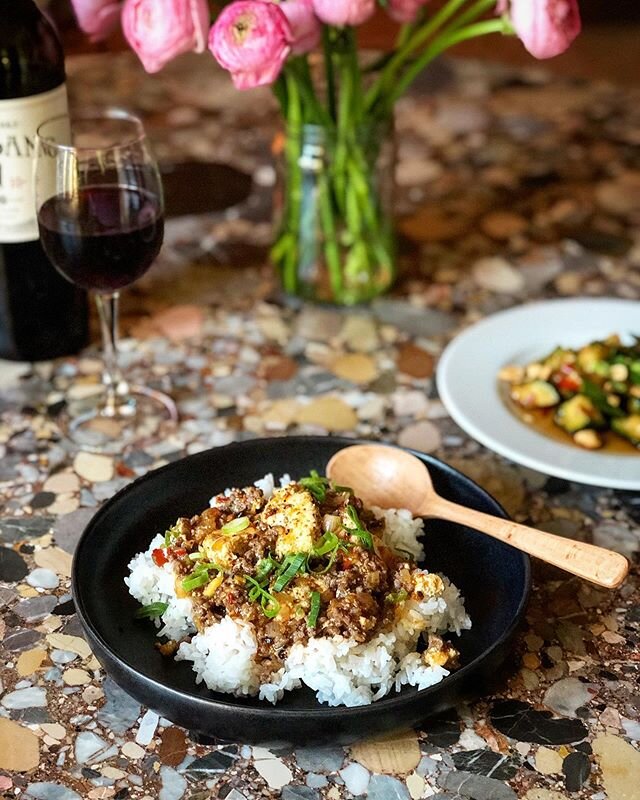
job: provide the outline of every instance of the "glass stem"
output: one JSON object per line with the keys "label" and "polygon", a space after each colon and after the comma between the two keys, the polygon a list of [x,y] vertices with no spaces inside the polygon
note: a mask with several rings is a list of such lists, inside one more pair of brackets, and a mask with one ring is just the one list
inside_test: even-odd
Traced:
{"label": "glass stem", "polygon": [[130,389],[123,378],[118,365],[118,314],[119,292],[104,294],[96,294],[96,302],[99,314],[103,346],[103,381],[106,392],[105,406],[102,412],[104,416],[111,417],[117,416],[119,412],[119,407],[127,398]]}

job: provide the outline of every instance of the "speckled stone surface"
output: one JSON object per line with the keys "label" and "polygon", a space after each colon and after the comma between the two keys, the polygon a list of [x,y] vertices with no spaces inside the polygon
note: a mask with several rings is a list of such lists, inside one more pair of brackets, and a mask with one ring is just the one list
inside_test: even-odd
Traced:
{"label": "speckled stone surface", "polygon": [[[352,311],[296,305],[281,298],[263,257],[270,238],[269,199],[274,177],[269,148],[278,121],[267,93],[238,94],[207,58],[182,60],[151,79],[126,55],[70,60],[70,83],[75,103],[123,103],[143,113],[161,159],[220,160],[252,174],[257,185],[248,202],[227,212],[169,220],[165,247],[156,267],[125,296],[123,362],[132,378],[172,392],[182,418],[177,430],[153,432],[113,459],[78,452],[61,437],[56,418],[63,401],[87,396],[100,378],[95,347],[77,358],[37,365],[0,364],[0,796],[60,800],[112,798],[340,800],[355,797],[386,800],[470,798],[474,800],[635,800],[640,786],[638,527],[640,508],[637,495],[569,484],[508,463],[471,441],[452,422],[436,396],[432,368],[444,344],[465,325],[496,310],[535,298],[577,294],[640,298],[640,94],[609,86],[554,81],[538,71],[516,73],[473,63],[438,64],[398,109],[398,196],[404,276],[393,295]],[[335,432],[412,443],[452,463],[493,493],[515,518],[554,532],[615,547],[634,559],[634,573],[619,591],[607,594],[538,564],[527,623],[491,696],[425,723],[422,728],[351,747],[262,748],[202,740],[148,711],[106,679],[80,632],[69,589],[70,560],[82,528],[102,502],[139,475],[188,453],[251,436]]]}

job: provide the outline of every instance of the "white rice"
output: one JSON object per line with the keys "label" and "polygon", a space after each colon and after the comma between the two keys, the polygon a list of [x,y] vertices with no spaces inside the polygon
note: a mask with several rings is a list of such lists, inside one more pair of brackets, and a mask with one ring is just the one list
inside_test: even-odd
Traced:
{"label": "white rice", "polygon": [[191,601],[187,598],[178,598],[175,593],[175,576],[171,565],[167,563],[160,568],[152,561],[152,551],[164,545],[164,536],[158,534],[152,541],[147,551],[136,555],[128,565],[130,576],[124,579],[131,595],[143,605],[147,605],[158,602],[167,603],[169,607],[160,618],[154,621],[159,629],[157,635],[178,641],[191,634],[196,630],[191,620]]}
{"label": "white rice", "polygon": [[406,556],[408,554],[416,561],[424,560],[425,554],[423,546],[419,539],[423,532],[423,519],[414,519],[408,509],[384,509],[377,507],[370,508],[378,519],[384,520],[385,524],[384,543],[397,554]]}
{"label": "white rice", "polygon": [[[416,650],[422,634],[453,632],[457,634],[472,626],[458,589],[443,575],[444,589],[442,595],[419,602],[408,600],[402,607],[403,613],[391,628],[380,632],[369,642],[362,644],[336,636],[331,638],[312,638],[305,644],[297,643],[291,649],[283,667],[271,676],[268,683],[261,684],[254,658],[257,648],[254,632],[248,623],[226,617],[181,644],[175,659],[192,662],[197,684],[203,681],[209,689],[241,696],[259,694],[260,698],[275,703],[287,692],[305,685],[315,691],[319,702],[331,705],[361,706],[378,700],[393,689],[408,685],[423,689],[440,681],[450,673],[444,667],[425,665]],[[152,562],[151,551],[163,544],[163,536],[157,535],[146,552],[136,555],[129,565],[130,577],[125,580],[131,594],[142,604],[165,602],[169,606],[158,622],[158,635],[179,641],[195,632],[191,617],[191,600],[176,598],[174,586],[175,580],[170,564],[158,567]],[[373,509],[374,514],[385,521],[384,542],[395,551],[409,554],[417,560],[424,558],[424,550],[419,538],[423,532],[423,520],[413,518],[408,510]],[[276,486],[275,477],[270,474],[254,484],[270,498]],[[279,480],[280,487],[291,483],[291,478],[287,474]]]}

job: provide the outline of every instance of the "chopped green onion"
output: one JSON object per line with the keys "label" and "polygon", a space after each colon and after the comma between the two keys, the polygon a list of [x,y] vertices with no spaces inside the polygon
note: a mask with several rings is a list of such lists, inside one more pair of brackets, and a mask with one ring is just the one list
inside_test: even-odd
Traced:
{"label": "chopped green onion", "polygon": [[[327,573],[334,565],[340,550],[348,551],[352,544],[341,539],[332,532],[326,532],[314,548],[307,560],[307,570],[318,575]],[[329,556],[329,561],[322,569],[314,569],[309,567],[309,561],[316,557]]]}
{"label": "chopped green onion", "polygon": [[312,570],[316,575],[320,575],[325,574],[331,570],[337,560],[338,552],[341,548],[337,548],[333,551],[332,551],[329,559],[325,567],[319,570]]}
{"label": "chopped green onion", "polygon": [[356,510],[353,505],[348,505],[347,510],[347,516],[354,526],[353,528],[346,528],[347,532],[358,537],[365,548],[369,550],[373,550],[373,539],[371,533],[364,528]]}
{"label": "chopped green onion", "polygon": [[306,556],[303,554],[296,554],[287,557],[280,568],[280,572],[273,586],[273,590],[277,592],[282,591],[298,572],[305,569],[306,561]]}
{"label": "chopped green onion", "polygon": [[333,551],[339,546],[340,542],[339,538],[332,532],[326,532],[318,542],[316,546],[313,549],[313,555],[320,556],[325,555]]}
{"label": "chopped green onion", "polygon": [[405,601],[408,597],[408,593],[404,590],[400,590],[399,592],[388,593],[385,597],[386,601],[392,604],[399,604]]}
{"label": "chopped green onion", "polygon": [[256,602],[259,598],[264,615],[270,618],[274,618],[280,612],[280,604],[276,598],[251,576],[245,575],[245,580],[251,588],[248,594],[250,602]]}
{"label": "chopped green onion", "polygon": [[299,483],[311,493],[318,502],[322,503],[326,499],[327,489],[337,493],[346,493],[353,494],[353,490],[349,487],[337,485],[325,477],[320,476],[316,470],[311,470],[309,476],[300,479]]}
{"label": "chopped green onion", "polygon": [[360,539],[364,547],[368,550],[373,550],[374,546],[373,543],[373,539],[370,533],[364,529],[359,529],[354,531],[355,535]]}
{"label": "chopped green onion", "polygon": [[200,552],[189,553],[188,558],[191,560],[200,560],[204,558],[204,553]]}
{"label": "chopped green onion", "polygon": [[199,572],[205,570],[215,570],[220,572],[224,571],[222,566],[215,562],[202,562],[197,564],[194,570],[195,572]]}
{"label": "chopped green onion", "polygon": [[356,509],[353,505],[349,504],[346,511],[347,516],[354,526],[356,528],[363,527],[359,517],[358,513]]}
{"label": "chopped green onion", "polygon": [[139,619],[154,618],[162,616],[168,608],[168,603],[160,602],[156,602],[142,607],[137,610],[134,616]]}
{"label": "chopped green onion", "polygon": [[321,477],[316,470],[311,470],[309,477],[304,477],[299,480],[300,485],[301,485],[311,493],[318,502],[324,502],[329,484],[328,479]]}
{"label": "chopped green onion", "polygon": [[169,547],[172,541],[177,538],[181,535],[181,530],[177,524],[167,530],[164,535],[164,547]]}
{"label": "chopped green onion", "polygon": [[185,592],[189,592],[206,585],[209,581],[209,574],[207,570],[199,570],[192,573],[182,581],[182,588]]}
{"label": "chopped green onion", "polygon": [[224,525],[221,529],[221,533],[224,535],[235,535],[243,531],[250,525],[250,521],[248,517],[239,517],[239,518],[232,520]]}
{"label": "chopped green onion", "polygon": [[268,593],[264,592],[261,598],[261,606],[264,614],[267,618],[272,619],[278,615],[281,607],[277,599]]}
{"label": "chopped green onion", "polygon": [[312,628],[316,627],[320,610],[321,600],[320,593],[316,591],[311,591],[311,599],[310,610],[307,619],[307,625]]}
{"label": "chopped green onion", "polygon": [[264,558],[259,561],[256,566],[255,580],[261,584],[275,568],[279,566],[278,562],[270,556]]}

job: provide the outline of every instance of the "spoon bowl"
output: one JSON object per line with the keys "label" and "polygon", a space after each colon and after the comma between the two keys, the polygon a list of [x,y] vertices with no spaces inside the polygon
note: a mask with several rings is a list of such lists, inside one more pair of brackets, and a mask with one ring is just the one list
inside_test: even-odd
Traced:
{"label": "spoon bowl", "polygon": [[427,468],[418,458],[400,449],[385,445],[367,444],[348,447],[337,452],[327,464],[326,475],[335,483],[348,486],[367,504],[387,508],[406,508],[415,516],[445,519],[469,527],[493,537],[544,561],[605,588],[615,588],[623,582],[629,570],[629,563],[623,555],[583,542],[578,542],[483,513],[448,501],[436,493]]}

